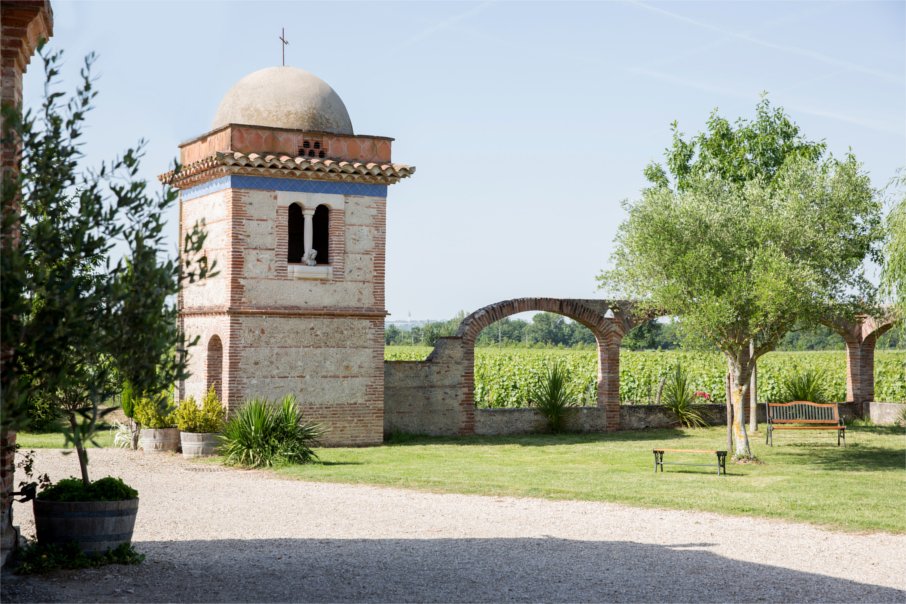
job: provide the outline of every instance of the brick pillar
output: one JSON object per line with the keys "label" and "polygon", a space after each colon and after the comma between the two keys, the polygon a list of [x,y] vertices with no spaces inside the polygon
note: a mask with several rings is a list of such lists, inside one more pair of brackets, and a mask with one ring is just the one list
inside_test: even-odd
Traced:
{"label": "brick pillar", "polygon": [[458,432],[459,435],[471,435],[475,433],[475,411],[474,388],[474,340],[470,338],[463,338],[462,343],[463,349],[461,365],[463,374],[461,379],[462,391],[460,402],[460,426]]}
{"label": "brick pillar", "polygon": [[[0,101],[3,106],[22,107],[22,77],[40,40],[49,39],[52,34],[52,11],[48,0],[0,0],[0,10],[2,17],[0,28]],[[2,488],[0,495],[0,566],[4,565],[18,538],[18,532],[12,524],[12,493],[14,489],[15,452],[16,432],[2,428],[0,432],[0,480]],[[17,174],[20,155],[19,141],[5,141],[0,152],[0,165],[4,179]],[[13,354],[7,342],[0,352],[3,366],[0,370],[0,389],[8,393],[8,377],[11,373],[5,366]],[[11,233],[3,233],[0,244],[4,251],[8,251],[7,246],[15,247],[18,240],[18,228],[14,227]],[[17,211],[18,201],[14,199],[10,207],[2,207],[3,216]]]}
{"label": "brick pillar", "polygon": [[611,431],[620,430],[620,344],[623,336],[614,333],[607,336],[598,338],[598,361],[599,367],[597,405],[605,409],[605,431]]}
{"label": "brick pillar", "polygon": [[847,377],[847,400],[859,403],[870,402],[874,397],[874,354],[876,338],[871,337],[861,342],[855,339],[847,338],[846,343]]}

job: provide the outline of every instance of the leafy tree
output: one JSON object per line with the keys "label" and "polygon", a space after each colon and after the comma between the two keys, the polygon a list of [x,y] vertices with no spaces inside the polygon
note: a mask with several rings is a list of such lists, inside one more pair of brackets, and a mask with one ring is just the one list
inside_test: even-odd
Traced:
{"label": "leafy tree", "polygon": [[385,330],[385,345],[392,345],[401,343],[402,331],[395,325],[388,325]]}
{"label": "leafy tree", "polygon": [[149,195],[146,182],[137,177],[143,143],[95,170],[83,168],[79,139],[95,93],[91,76],[92,55],[85,60],[78,89],[67,102],[56,88],[60,55],[41,52],[46,75],[45,96],[40,112],[21,115],[13,108],[4,108],[5,144],[12,138],[21,141],[21,172],[3,182],[3,242],[0,310],[5,351],[2,376],[3,428],[19,428],[29,404],[48,398],[56,402],[68,422],[67,439],[77,449],[83,483],[88,484],[86,441],[90,441],[102,415],[100,404],[111,397],[123,379],[139,394],[167,392],[176,380],[186,377],[186,342],[177,327],[175,297],[183,280],[203,279],[210,271],[200,252],[205,237],[198,225],[185,239],[181,261],[166,257],[163,214],[176,200],[175,192]]}
{"label": "leafy tree", "polygon": [[824,325],[806,326],[794,329],[787,333],[783,339],[778,343],[777,350],[805,351],[824,350],[844,350],[845,344],[841,336]]}
{"label": "leafy tree", "polygon": [[556,314],[542,312],[534,315],[531,322],[526,329],[526,335],[529,342],[551,344],[556,345],[568,343],[568,329],[564,317]]}
{"label": "leafy tree", "polygon": [[630,350],[655,350],[663,348],[663,328],[661,323],[656,320],[652,320],[637,326],[626,334],[621,342],[621,346]]}
{"label": "leafy tree", "polygon": [[483,330],[477,340],[476,345],[481,346],[522,344],[525,340],[525,331],[528,325],[526,321],[519,319],[504,318],[494,323]]}
{"label": "leafy tree", "polygon": [[[882,287],[885,294],[890,298],[901,317],[906,315],[906,192],[904,192],[891,210],[887,217],[887,237],[885,242],[882,278]],[[906,174],[901,174],[897,181],[901,187],[906,185]]]}
{"label": "leafy tree", "polygon": [[867,255],[876,258],[880,231],[880,205],[867,177],[851,154],[841,160],[824,156],[824,144],[807,141],[781,109],[772,110],[766,99],[757,105],[755,121],[738,120],[734,126],[713,112],[706,131],[688,140],[674,127],[673,147],[666,151],[666,168],[654,163],[644,171],[651,184],[637,201],[624,204],[629,216],[619,229],[611,268],[599,275],[601,285],[618,295],[642,300],[642,304],[680,318],[686,332],[696,334],[723,352],[733,379],[733,428],[736,457],[752,456],[743,418],[743,405],[755,360],[775,347],[779,341],[795,324],[815,320],[832,303],[856,304],[872,290],[861,269]]}

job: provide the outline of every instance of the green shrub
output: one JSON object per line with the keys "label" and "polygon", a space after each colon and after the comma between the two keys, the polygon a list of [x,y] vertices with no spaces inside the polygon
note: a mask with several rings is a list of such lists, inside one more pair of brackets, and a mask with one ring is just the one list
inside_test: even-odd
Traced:
{"label": "green shrub", "polygon": [[121,405],[124,415],[130,419],[134,417],[136,400],[135,399],[133,388],[129,380],[124,382],[121,394]]}
{"label": "green shrub", "polygon": [[661,404],[674,414],[681,425],[688,427],[706,427],[707,423],[701,413],[693,407],[696,397],[687,372],[681,364],[676,364],[665,377],[661,397]]}
{"label": "green shrub", "polygon": [[829,399],[826,386],[827,376],[823,370],[805,369],[784,377],[781,402],[804,401],[819,403],[826,403]]}
{"label": "green shrub", "polygon": [[133,499],[138,497],[138,492],[124,483],[121,479],[108,476],[90,483],[87,487],[81,479],[71,478],[63,479],[41,491],[36,497],[42,500],[64,502],[87,501],[119,501]]}
{"label": "green shrub", "polygon": [[40,433],[49,432],[60,432],[63,420],[63,415],[57,403],[45,393],[40,392],[35,396],[31,397],[27,406],[28,419],[27,430],[30,432]]}
{"label": "green shrub", "polygon": [[206,393],[200,408],[192,396],[180,403],[174,414],[176,425],[182,432],[199,433],[213,433],[220,432],[223,428],[225,420],[225,412],[213,386]]}
{"label": "green shrub", "polygon": [[220,450],[226,464],[250,467],[267,467],[284,463],[306,463],[318,458],[312,449],[325,430],[318,424],[303,421],[294,396],[286,395],[279,405],[264,399],[254,399],[245,403],[225,425]]}
{"label": "green shrub", "polygon": [[164,393],[155,398],[146,396],[138,397],[135,403],[135,413],[134,418],[142,427],[154,429],[169,428],[175,426],[175,421],[173,415],[174,407],[168,394]]}
{"label": "green shrub", "polygon": [[130,543],[125,543],[98,556],[88,556],[80,549],[76,543],[56,544],[40,544],[36,542],[31,542],[18,550],[15,555],[14,561],[14,572],[18,574],[40,574],[63,569],[72,569],[93,568],[111,564],[134,565],[141,563],[145,559],[145,555],[138,553]]}
{"label": "green shrub", "polygon": [[563,431],[567,412],[569,407],[575,405],[575,394],[571,384],[569,370],[562,363],[556,363],[548,363],[545,368],[545,372],[535,384],[531,394],[531,402],[547,420],[550,430],[555,433]]}

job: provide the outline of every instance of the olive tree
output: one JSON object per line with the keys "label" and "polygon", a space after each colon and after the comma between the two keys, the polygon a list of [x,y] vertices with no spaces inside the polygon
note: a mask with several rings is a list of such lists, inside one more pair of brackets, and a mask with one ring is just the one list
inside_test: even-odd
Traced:
{"label": "olive tree", "polygon": [[39,111],[22,115],[12,108],[4,108],[4,145],[13,140],[21,150],[20,172],[3,182],[3,242],[0,311],[4,350],[2,380],[3,429],[23,426],[23,411],[38,398],[52,399],[68,421],[67,438],[77,450],[83,482],[88,483],[86,441],[90,440],[101,416],[100,405],[114,394],[124,379],[138,392],[161,393],[186,374],[186,342],[179,330],[176,317],[175,297],[183,280],[204,278],[210,271],[201,253],[205,234],[198,225],[185,239],[180,260],[167,255],[163,215],[177,199],[171,190],[152,195],[138,174],[142,143],[94,170],[84,167],[80,136],[95,93],[90,69],[93,57],[86,58],[77,92],[67,100],[56,88],[60,55],[41,52],[46,78],[44,101]]}
{"label": "olive tree", "polygon": [[[887,237],[885,242],[883,258],[882,287],[901,317],[906,316],[906,192],[902,192],[900,197],[895,203],[887,217]],[[899,177],[898,182],[901,187],[906,184],[906,172]]]}
{"label": "olive tree", "polygon": [[795,324],[816,320],[831,304],[857,303],[872,289],[862,273],[865,256],[876,255],[880,233],[880,202],[852,154],[840,160],[825,155],[824,145],[803,140],[796,125],[780,109],[772,110],[766,99],[758,105],[754,122],[739,120],[735,126],[713,113],[706,132],[686,141],[674,126],[673,148],[666,150],[667,168],[654,164],[645,169],[650,183],[638,200],[623,203],[629,216],[619,228],[610,268],[599,276],[600,285],[615,294],[640,300],[642,305],[679,317],[686,333],[695,333],[724,353],[732,379],[733,428],[736,458],[752,457],[743,417],[743,402],[748,394],[749,380],[757,358],[771,350]]}

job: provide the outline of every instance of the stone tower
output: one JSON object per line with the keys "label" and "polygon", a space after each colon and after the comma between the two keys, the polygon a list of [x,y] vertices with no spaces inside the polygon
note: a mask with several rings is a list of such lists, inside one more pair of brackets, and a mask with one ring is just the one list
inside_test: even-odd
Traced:
{"label": "stone tower", "polygon": [[161,179],[180,191],[180,241],[196,222],[205,221],[207,257],[216,261],[219,274],[199,284],[187,285],[179,298],[180,322],[188,337],[201,338],[190,354],[191,377],[179,386],[180,397],[200,396],[213,385],[231,412],[251,397],[279,398],[294,393],[308,418],[327,426],[325,445],[366,445],[380,443],[383,437],[386,187],[412,174],[416,168],[391,162],[391,138],[355,134],[344,103],[331,87],[311,73],[292,67],[274,67],[257,71],[240,80],[223,98],[209,132],[180,145],[180,170],[161,175]]}

